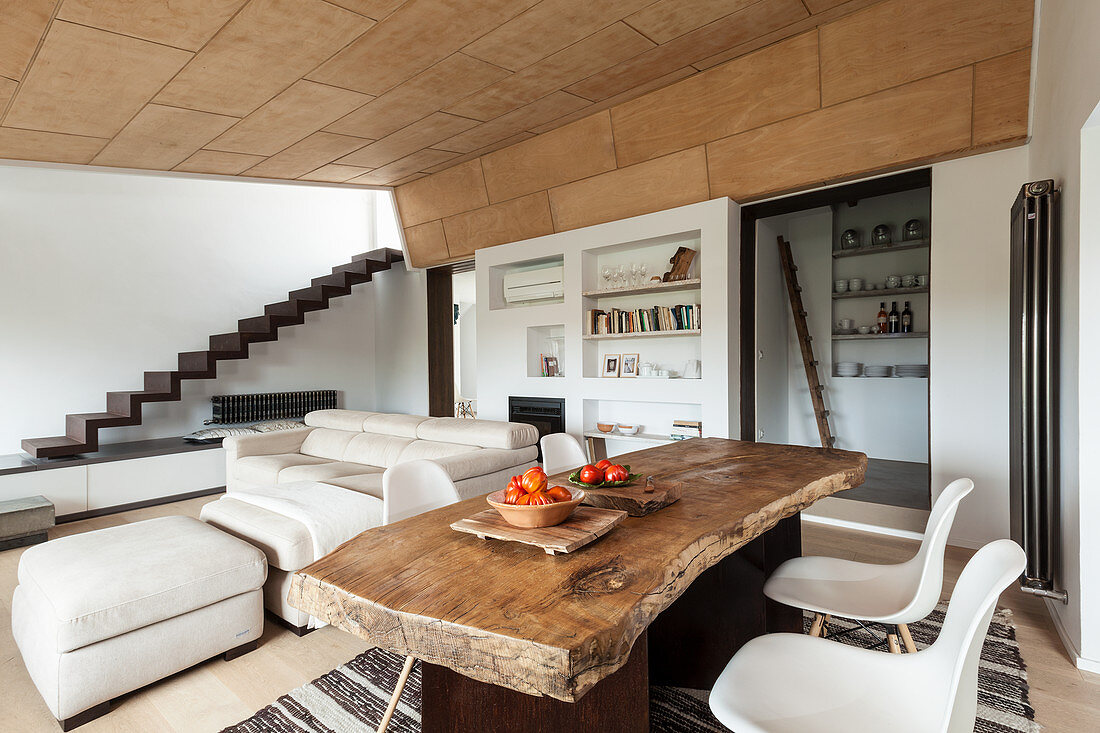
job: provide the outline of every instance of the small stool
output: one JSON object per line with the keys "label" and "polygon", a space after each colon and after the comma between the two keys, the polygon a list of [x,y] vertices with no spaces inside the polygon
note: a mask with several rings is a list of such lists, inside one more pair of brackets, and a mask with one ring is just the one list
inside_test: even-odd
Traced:
{"label": "small stool", "polygon": [[246,543],[190,517],[170,516],[60,538],[28,549],[21,555],[11,611],[13,636],[33,682],[64,731],[108,713],[111,700],[220,654],[230,659],[255,648],[263,630],[263,584],[267,574],[264,553]]}
{"label": "small stool", "polygon": [[55,525],[55,509],[53,503],[41,495],[0,501],[0,551],[47,541],[47,531]]}

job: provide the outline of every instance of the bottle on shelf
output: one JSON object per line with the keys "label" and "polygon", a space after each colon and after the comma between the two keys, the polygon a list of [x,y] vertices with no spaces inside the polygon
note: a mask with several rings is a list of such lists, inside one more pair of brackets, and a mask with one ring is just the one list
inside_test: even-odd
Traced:
{"label": "bottle on shelf", "polygon": [[901,314],[901,333],[912,333],[913,315],[911,310],[909,301],[905,301],[904,305],[904,309]]}
{"label": "bottle on shelf", "polygon": [[888,315],[888,333],[894,334],[900,332],[900,316],[897,307],[897,302],[893,300],[891,309]]}
{"label": "bottle on shelf", "polygon": [[885,302],[880,302],[880,309],[877,316],[878,333],[886,333],[888,326],[888,317],[885,308]]}

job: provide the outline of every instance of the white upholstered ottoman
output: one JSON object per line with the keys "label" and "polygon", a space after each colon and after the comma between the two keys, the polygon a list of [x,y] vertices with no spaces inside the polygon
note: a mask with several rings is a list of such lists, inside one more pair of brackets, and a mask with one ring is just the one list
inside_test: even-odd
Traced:
{"label": "white upholstered ottoman", "polygon": [[31,678],[64,731],[107,713],[112,699],[223,653],[230,659],[254,648],[263,630],[262,586],[266,577],[266,560],[261,550],[193,518],[174,515],[60,538],[28,549],[21,557],[11,611],[13,634]]}

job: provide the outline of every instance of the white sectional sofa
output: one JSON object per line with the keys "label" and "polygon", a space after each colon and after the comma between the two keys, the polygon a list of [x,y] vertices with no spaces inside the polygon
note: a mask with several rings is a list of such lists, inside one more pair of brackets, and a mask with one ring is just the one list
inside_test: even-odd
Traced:
{"label": "white sectional sofa", "polygon": [[469,498],[503,487],[511,476],[536,463],[538,434],[533,425],[462,418],[441,418],[347,410],[320,410],[305,415],[303,429],[229,437],[224,442],[227,465],[227,493],[237,489],[303,481],[326,483],[381,498],[381,477],[386,468],[409,460],[429,459],[440,464],[452,478],[462,498]]}
{"label": "white sectional sofa", "polygon": [[362,531],[382,524],[383,508],[382,477],[386,469],[399,463],[427,458],[442,466],[454,482],[461,498],[470,498],[504,487],[512,476],[537,463],[537,429],[527,424],[456,418],[431,418],[418,416],[342,410],[322,410],[305,415],[307,428],[226,438],[224,442],[227,464],[227,494],[202,508],[202,520],[261,549],[268,559],[268,579],[264,586],[264,606],[300,634],[307,632],[309,617],[286,602],[293,573],[317,559],[309,528],[301,521],[242,500],[242,492],[262,491],[264,487],[308,482],[326,484],[367,495],[372,501],[362,503]]}

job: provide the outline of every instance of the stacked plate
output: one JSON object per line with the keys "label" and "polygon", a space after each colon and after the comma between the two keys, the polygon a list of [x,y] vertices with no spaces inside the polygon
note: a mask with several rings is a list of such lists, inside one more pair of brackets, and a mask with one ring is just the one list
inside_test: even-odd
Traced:
{"label": "stacked plate", "polygon": [[929,375],[929,368],[927,364],[899,364],[894,367],[895,376],[899,377],[916,378],[927,378]]}
{"label": "stacked plate", "polygon": [[838,362],[836,365],[837,376],[842,377],[857,377],[862,373],[863,365],[862,363],[854,362]]}
{"label": "stacked plate", "polygon": [[889,377],[891,367],[888,365],[866,365],[864,368],[864,376],[869,377]]}

